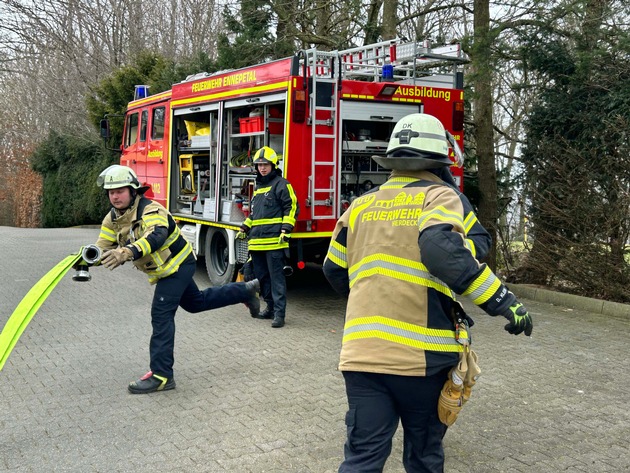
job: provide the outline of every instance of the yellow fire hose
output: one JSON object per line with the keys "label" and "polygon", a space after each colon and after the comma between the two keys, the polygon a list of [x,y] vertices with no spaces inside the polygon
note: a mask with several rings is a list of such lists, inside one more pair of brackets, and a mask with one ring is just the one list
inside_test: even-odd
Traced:
{"label": "yellow fire hose", "polygon": [[76,254],[72,254],[66,257],[55,266],[34,285],[24,297],[13,312],[7,321],[0,335],[0,372],[18,340],[37,311],[63,277],[82,257],[83,248]]}

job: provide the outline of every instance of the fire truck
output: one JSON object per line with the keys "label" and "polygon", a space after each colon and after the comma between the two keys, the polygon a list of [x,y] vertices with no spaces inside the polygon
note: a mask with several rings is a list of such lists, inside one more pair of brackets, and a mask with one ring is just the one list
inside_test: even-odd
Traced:
{"label": "fire truck", "polygon": [[[198,255],[204,256],[209,279],[214,286],[234,281],[238,269],[248,258],[247,241],[235,240],[236,232],[249,213],[256,175],[251,158],[260,147],[269,145],[281,157],[279,168],[293,186],[300,205],[300,212],[291,239],[290,258],[293,266],[302,269],[307,262],[322,263],[336,221],[354,198],[384,183],[389,173],[372,161],[371,156],[385,154],[391,132],[397,121],[408,114],[422,112],[436,116],[462,147],[464,110],[462,64],[468,61],[459,44],[434,47],[430,43],[392,40],[356,48],[336,51],[303,50],[290,57],[236,70],[196,74],[172,86],[171,90],[148,96],[146,86],[136,86],[136,93],[125,114],[121,163],[135,169],[140,181],[152,186],[147,195],[161,203],[170,211]],[[452,167],[455,180],[462,186],[463,169]]]}

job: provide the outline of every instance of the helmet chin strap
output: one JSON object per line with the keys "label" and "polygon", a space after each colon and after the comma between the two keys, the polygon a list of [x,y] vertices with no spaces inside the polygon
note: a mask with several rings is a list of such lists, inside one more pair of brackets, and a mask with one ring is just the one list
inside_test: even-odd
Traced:
{"label": "helmet chin strap", "polygon": [[129,206],[125,209],[125,211],[134,205],[138,192],[133,187],[129,186],[131,199],[130,202]]}

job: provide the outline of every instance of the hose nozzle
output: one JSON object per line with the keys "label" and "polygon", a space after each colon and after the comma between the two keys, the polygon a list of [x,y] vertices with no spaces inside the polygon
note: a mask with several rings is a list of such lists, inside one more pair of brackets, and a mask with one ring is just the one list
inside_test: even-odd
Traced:
{"label": "hose nozzle", "polygon": [[99,262],[102,256],[101,250],[98,246],[94,245],[88,245],[83,248],[82,255],[83,260],[90,266],[95,264]]}
{"label": "hose nozzle", "polygon": [[80,261],[76,267],[76,271],[72,278],[74,281],[83,282],[87,282],[91,280],[91,276],[89,272],[89,266],[96,264],[100,261],[102,254],[101,249],[95,245],[88,245],[83,248],[81,256],[84,261]]}
{"label": "hose nozzle", "polygon": [[91,276],[89,272],[89,268],[86,264],[81,264],[81,265],[77,267],[75,274],[72,277],[73,280],[79,282],[87,282],[91,280]]}

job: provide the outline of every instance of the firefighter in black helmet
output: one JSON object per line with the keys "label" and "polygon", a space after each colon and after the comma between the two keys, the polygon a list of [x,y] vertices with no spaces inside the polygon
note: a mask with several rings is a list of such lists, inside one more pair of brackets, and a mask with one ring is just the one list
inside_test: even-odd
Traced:
{"label": "firefighter in black helmet", "polygon": [[391,451],[393,436],[401,420],[404,431],[403,464],[407,472],[442,472],[444,463],[442,438],[462,406],[445,397],[453,393],[448,375],[465,360],[470,351],[470,340],[466,318],[455,299],[456,293],[467,296],[488,314],[507,318],[505,328],[509,333],[531,335],[532,319],[524,307],[486,265],[478,263],[467,239],[467,212],[458,192],[432,172],[450,165],[446,131],[437,118],[424,114],[412,114],[401,119],[393,130],[386,156],[373,157],[382,167],[393,170],[391,176],[378,190],[358,197],[337,222],[324,264],[324,273],[335,290],[348,297],[339,368],[343,372],[349,407],[346,418],[348,436],[339,472],[381,471]]}
{"label": "firefighter in black helmet", "polygon": [[251,254],[255,276],[260,282],[261,294],[267,305],[257,318],[272,319],[272,328],[284,327],[286,311],[286,281],[283,269],[285,265],[285,252],[289,247],[289,240],[299,212],[299,207],[293,187],[282,175],[278,165],[279,158],[274,150],[266,146],[256,152],[253,161],[257,174],[256,183],[249,216],[242,225],[236,238],[248,238],[248,246]]}

